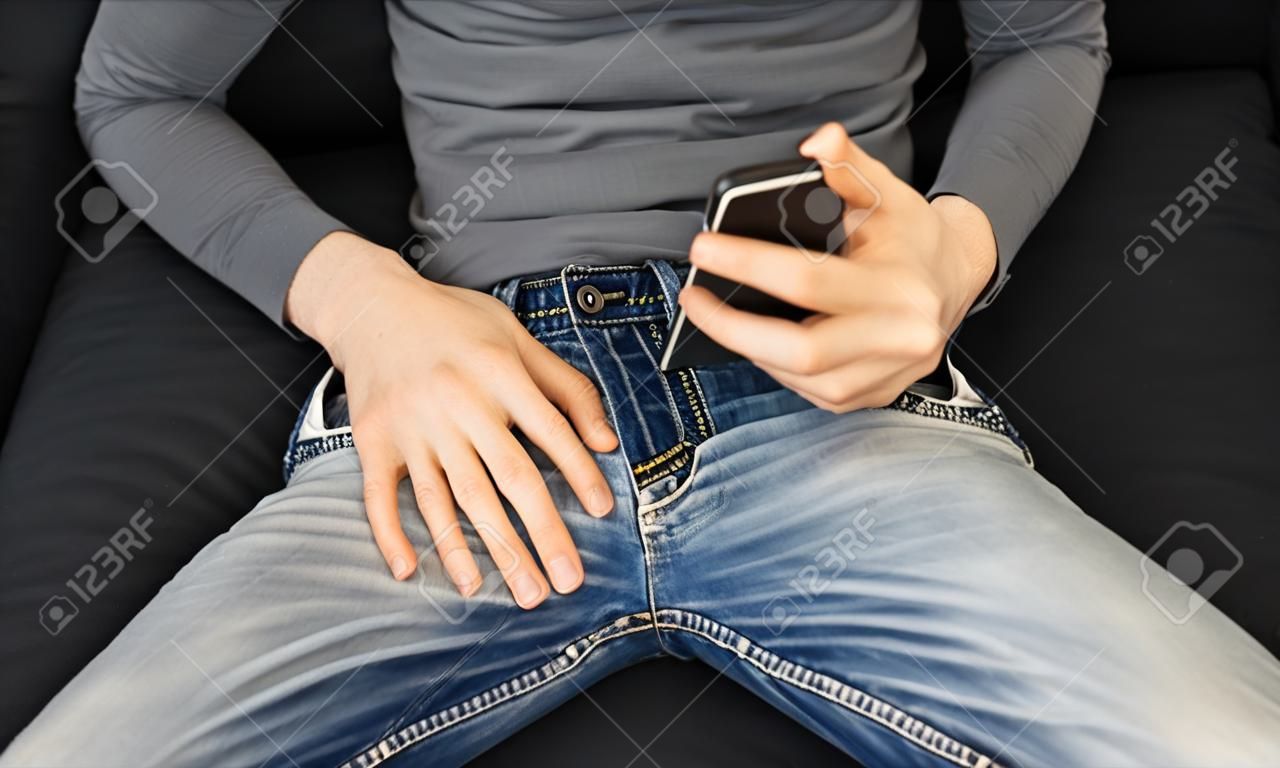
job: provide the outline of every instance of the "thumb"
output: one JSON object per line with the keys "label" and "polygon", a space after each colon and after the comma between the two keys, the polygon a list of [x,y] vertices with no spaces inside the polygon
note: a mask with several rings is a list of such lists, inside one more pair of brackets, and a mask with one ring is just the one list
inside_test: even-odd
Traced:
{"label": "thumb", "polygon": [[885,193],[892,185],[902,183],[889,169],[855,144],[841,124],[828,122],[811,134],[799,147],[799,153],[803,156],[817,161],[822,167],[826,184],[842,198],[850,209],[870,212],[880,207]]}

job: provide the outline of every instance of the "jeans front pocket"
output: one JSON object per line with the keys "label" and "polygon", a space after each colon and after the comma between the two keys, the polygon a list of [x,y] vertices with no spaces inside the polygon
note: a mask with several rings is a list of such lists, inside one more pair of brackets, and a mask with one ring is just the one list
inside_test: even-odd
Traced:
{"label": "jeans front pocket", "polygon": [[947,353],[945,361],[952,380],[950,397],[946,399],[931,394],[932,387],[928,385],[913,385],[886,408],[983,429],[1006,438],[1021,452],[1028,465],[1035,465],[1029,449],[1003,411],[994,401],[968,382],[966,377],[956,368]]}
{"label": "jeans front pocket", "polygon": [[[286,486],[300,466],[311,459],[333,451],[354,447],[353,433],[346,415],[345,393],[329,390],[336,372],[331,366],[308,396],[301,409],[285,453],[283,464],[283,473]],[[343,399],[341,403],[334,403],[339,398]],[[332,421],[336,426],[327,426]],[[343,416],[334,420],[339,413]]]}

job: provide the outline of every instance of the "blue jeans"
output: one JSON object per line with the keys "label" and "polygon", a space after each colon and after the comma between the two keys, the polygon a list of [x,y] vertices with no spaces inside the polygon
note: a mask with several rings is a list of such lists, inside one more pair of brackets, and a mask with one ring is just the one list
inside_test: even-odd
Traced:
{"label": "blue jeans", "polygon": [[[950,393],[909,392],[891,407],[838,415],[816,410],[747,363],[661,373],[657,368],[681,275],[659,261],[636,267],[567,267],[561,274],[507,283],[496,289],[536,337],[597,381],[621,440],[620,450],[596,456],[617,498],[615,512],[600,520],[586,514],[546,456],[529,446],[581,552],[587,578],[581,589],[527,612],[517,608],[472,527],[462,524],[487,580],[470,600],[458,595],[437,559],[406,482],[399,495],[406,531],[424,557],[413,581],[390,579],[364,518],[360,469],[329,374],[305,407],[286,462],[289,483],[200,553],[10,746],[0,765],[458,765],[622,666],[660,655],[703,660],[869,766],[1280,765],[1280,662],[1210,605],[1176,624],[1147,596],[1139,553],[1088,517],[1031,468],[1029,455],[1000,411],[979,397],[954,370]],[[607,297],[602,310],[590,312],[574,298],[585,284]]]}

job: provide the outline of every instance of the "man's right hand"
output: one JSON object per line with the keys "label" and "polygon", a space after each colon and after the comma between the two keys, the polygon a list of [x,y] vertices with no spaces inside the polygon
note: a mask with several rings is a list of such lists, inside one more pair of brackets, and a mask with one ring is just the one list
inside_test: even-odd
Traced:
{"label": "man's right hand", "polygon": [[584,577],[580,556],[536,466],[512,432],[515,425],[556,464],[588,513],[602,517],[614,507],[611,491],[588,449],[607,453],[618,445],[592,381],[534,339],[501,301],[485,293],[430,282],[414,271],[394,252],[342,231],[322,238],[299,267],[288,295],[286,315],[295,326],[324,345],[345,379],[354,440],[363,471],[366,510],[377,545],[397,580],[413,574],[417,555],[401,527],[397,502],[397,483],[407,475],[446,571],[464,597],[473,594],[483,577],[459,527],[455,510],[460,507],[481,537],[520,607],[532,609],[548,595],[547,579],[513,527],[499,497],[505,497],[520,517],[555,589],[563,594],[577,589]]}

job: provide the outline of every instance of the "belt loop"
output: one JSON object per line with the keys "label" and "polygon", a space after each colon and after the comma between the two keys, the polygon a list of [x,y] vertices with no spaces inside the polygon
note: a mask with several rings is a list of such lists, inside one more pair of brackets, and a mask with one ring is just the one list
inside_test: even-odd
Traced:
{"label": "belt loop", "polygon": [[522,278],[512,278],[507,280],[498,282],[492,289],[492,295],[502,301],[514,312],[515,306],[515,301]]}
{"label": "belt loop", "polygon": [[681,281],[673,266],[669,261],[661,259],[651,259],[646,261],[646,266],[653,269],[661,285],[664,295],[663,304],[669,325],[673,322],[677,306],[678,295],[681,287]]}

